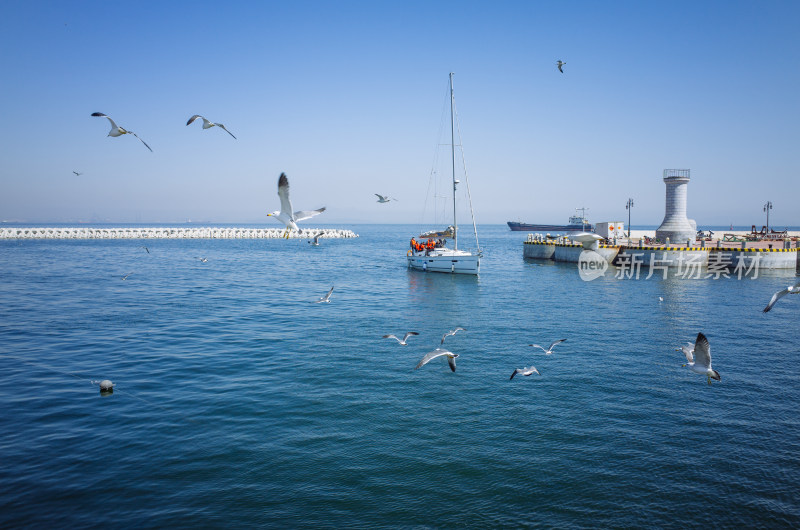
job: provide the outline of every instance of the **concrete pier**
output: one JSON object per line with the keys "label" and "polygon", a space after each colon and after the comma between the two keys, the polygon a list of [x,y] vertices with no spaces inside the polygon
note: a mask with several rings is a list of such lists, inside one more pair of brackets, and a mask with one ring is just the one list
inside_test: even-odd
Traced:
{"label": "concrete pier", "polygon": [[[755,268],[762,270],[800,269],[800,253],[797,248],[725,248],[694,246],[689,247],[671,246],[599,245],[594,251],[611,263],[618,266],[627,266],[634,265],[644,267],[684,269],[688,267],[700,268],[704,270],[715,270],[743,268],[748,270]],[[541,241],[530,237],[523,243],[523,257],[534,259],[546,259],[574,263],[578,262],[584,249],[582,245],[569,242]]]}
{"label": "concrete pier", "polygon": [[661,247],[655,248],[622,246],[618,255],[618,260],[632,259],[646,267],[677,267],[681,268],[691,266],[706,268],[708,266],[709,250],[699,247],[673,247],[667,248]]}
{"label": "concrete pier", "polygon": [[[581,257],[582,253],[586,250],[584,246],[579,244],[571,244],[569,245],[556,245],[556,247],[553,258],[556,261],[562,261],[566,262],[577,263]],[[590,250],[597,255],[597,259],[604,259],[609,263],[613,262],[617,255],[619,248],[611,245],[599,245],[598,247]],[[585,254],[583,259],[587,259]]]}
{"label": "concrete pier", "polygon": [[525,258],[538,259],[553,259],[556,246],[554,242],[540,242],[526,241],[523,247],[523,255]]}
{"label": "concrete pier", "polygon": [[[541,241],[530,237],[524,242],[523,249],[523,255],[525,258],[538,259],[549,259],[557,261],[578,263],[582,252],[587,249],[581,244],[568,242],[566,243],[551,241]],[[615,259],[620,247],[615,245],[607,245],[599,244],[591,250],[596,253],[610,263]]]}

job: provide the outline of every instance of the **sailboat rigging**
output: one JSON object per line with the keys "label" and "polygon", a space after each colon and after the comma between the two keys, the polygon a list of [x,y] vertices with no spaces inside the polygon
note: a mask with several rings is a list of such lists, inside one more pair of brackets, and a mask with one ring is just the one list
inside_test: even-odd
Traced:
{"label": "sailboat rigging", "polygon": [[[470,274],[479,274],[481,253],[478,241],[477,230],[472,207],[471,194],[465,167],[464,171],[477,251],[473,252],[458,249],[457,196],[457,186],[462,182],[456,178],[456,167],[455,140],[457,125],[453,81],[454,74],[450,72],[449,77],[450,101],[451,155],[453,214],[453,224],[443,231],[434,231],[426,232],[420,235],[421,242],[412,237],[411,242],[411,248],[407,253],[408,268],[425,271]],[[447,249],[447,239],[452,239],[453,247]],[[462,165],[464,165],[462,148]],[[458,129],[460,139],[460,126]]]}

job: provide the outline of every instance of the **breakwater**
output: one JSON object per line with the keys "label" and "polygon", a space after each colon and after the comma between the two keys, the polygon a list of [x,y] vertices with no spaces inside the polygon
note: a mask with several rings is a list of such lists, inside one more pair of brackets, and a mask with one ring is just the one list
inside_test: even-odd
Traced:
{"label": "breakwater", "polygon": [[[284,237],[285,232],[284,228],[268,228],[204,227],[146,227],[122,228],[59,227],[0,227],[0,239],[276,239]],[[289,238],[308,239],[320,234],[322,238],[355,238],[359,236],[350,230],[306,228],[288,231]]]}

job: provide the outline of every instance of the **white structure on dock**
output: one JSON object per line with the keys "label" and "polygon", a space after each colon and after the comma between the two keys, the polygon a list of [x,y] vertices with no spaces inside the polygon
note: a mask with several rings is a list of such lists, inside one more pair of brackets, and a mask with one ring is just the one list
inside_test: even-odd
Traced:
{"label": "white structure on dock", "polygon": [[[118,228],[66,227],[0,227],[0,239],[274,239],[283,238],[284,228],[265,229],[259,228],[215,227],[122,227]],[[289,238],[310,239],[322,232],[322,238],[354,238],[359,236],[350,230],[334,229],[312,229],[289,230]]]}
{"label": "white structure on dock", "polygon": [[690,169],[665,169],[663,173],[663,179],[666,185],[666,200],[665,217],[655,235],[656,239],[666,243],[667,238],[673,243],[685,243],[689,241],[694,242],[697,234],[695,221],[687,218],[687,198],[688,184],[690,180]]}

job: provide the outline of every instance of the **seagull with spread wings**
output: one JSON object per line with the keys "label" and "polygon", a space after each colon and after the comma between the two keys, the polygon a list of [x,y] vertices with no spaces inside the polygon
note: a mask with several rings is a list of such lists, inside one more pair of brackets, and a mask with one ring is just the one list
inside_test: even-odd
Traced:
{"label": "seagull with spread wings", "polygon": [[796,294],[800,293],[800,282],[796,283],[796,284],[789,286],[782,290],[776,292],[773,295],[767,306],[763,310],[763,312],[769,312],[777,301],[784,296],[788,294]]}
{"label": "seagull with spread wings", "polygon": [[423,366],[429,362],[433,359],[442,356],[447,356],[449,365],[452,372],[456,372],[456,364],[455,360],[459,355],[442,348],[436,348],[436,349],[426,354],[418,364],[415,368],[415,370]]}
{"label": "seagull with spread wings", "polygon": [[289,230],[298,230],[297,222],[316,216],[326,210],[326,206],[316,210],[306,211],[293,211],[292,204],[289,195],[289,183],[285,173],[281,173],[278,183],[278,194],[281,204],[281,210],[266,214],[275,218],[286,225],[286,229],[284,233],[283,237],[289,239]]}
{"label": "seagull with spread wings", "polygon": [[693,372],[707,376],[707,381],[710,386],[712,378],[720,382],[721,378],[719,373],[711,367],[711,361],[710,346],[707,339],[701,331],[697,337],[694,346],[690,344],[681,347],[678,351],[682,351],[687,359],[687,363],[682,366],[688,366]]}
{"label": "seagull with spread wings", "polygon": [[408,331],[410,332],[406,332],[402,340],[392,334],[388,334],[381,337],[384,338],[391,338],[396,340],[400,345],[405,346],[407,345],[407,339],[411,336],[416,336],[420,333],[412,331]]}
{"label": "seagull with spread wings", "polygon": [[333,285],[330,290],[324,295],[314,302],[316,303],[320,303],[324,302],[326,303],[330,303],[330,298],[334,289]]}
{"label": "seagull with spread wings", "polygon": [[378,198],[377,202],[380,203],[386,203],[391,201],[392,200],[397,200],[388,196],[384,196],[379,194],[375,194]]}
{"label": "seagull with spread wings", "polygon": [[541,375],[535,367],[531,366],[531,368],[525,367],[521,369],[517,369],[510,375],[510,380],[514,378],[518,374],[525,376],[529,376],[536,372],[537,375]]}
{"label": "seagull with spread wings", "polygon": [[558,60],[556,64],[558,68],[561,73],[564,73],[562,67],[567,63],[560,60]]}
{"label": "seagull with spread wings", "polygon": [[312,239],[307,242],[313,246],[319,246],[319,241],[320,237],[324,235],[324,232],[319,232],[312,237]]}
{"label": "seagull with spread wings", "polygon": [[550,346],[546,349],[541,346],[537,344],[529,344],[530,347],[536,347],[541,349],[548,355],[552,354],[554,346],[558,344],[567,340],[568,339],[563,339],[555,341],[554,342],[550,344]]}
{"label": "seagull with spread wings", "polygon": [[456,334],[459,331],[466,331],[466,329],[462,327],[456,327],[456,328],[447,332],[442,336],[440,344],[443,344],[445,340],[448,336],[452,336]]}
{"label": "seagull with spread wings", "polygon": [[216,126],[224,130],[229,134],[235,139],[237,138],[223,125],[224,124],[211,122],[204,117],[196,114],[189,118],[186,124],[187,126],[191,124],[198,118],[202,119],[203,123],[202,128],[204,129],[208,129],[212,127]]}
{"label": "seagull with spread wings", "polygon": [[121,136],[125,134],[131,134],[141,141],[152,153],[152,150],[149,145],[140,138],[132,131],[130,131],[118,126],[110,117],[100,112],[95,112],[90,115],[96,117],[106,117],[109,121],[111,125],[111,129],[107,136],[117,137]]}

